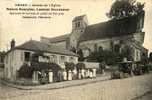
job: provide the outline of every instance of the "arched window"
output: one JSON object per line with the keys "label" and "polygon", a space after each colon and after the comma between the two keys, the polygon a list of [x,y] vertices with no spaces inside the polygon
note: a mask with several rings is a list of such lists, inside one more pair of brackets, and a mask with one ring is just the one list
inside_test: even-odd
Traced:
{"label": "arched window", "polygon": [[103,51],[103,47],[101,46],[99,46],[98,51],[101,52]]}
{"label": "arched window", "polygon": [[80,26],[80,22],[76,22],[75,25],[76,28],[79,28]]}
{"label": "arched window", "polygon": [[97,52],[97,44],[94,44],[94,51]]}
{"label": "arched window", "polygon": [[80,25],[80,22],[78,22],[77,26],[79,29]]}

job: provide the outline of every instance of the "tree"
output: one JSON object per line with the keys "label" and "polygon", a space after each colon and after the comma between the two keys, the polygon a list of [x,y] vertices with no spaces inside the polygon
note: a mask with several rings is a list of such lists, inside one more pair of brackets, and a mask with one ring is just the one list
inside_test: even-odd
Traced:
{"label": "tree", "polygon": [[[103,61],[107,62],[106,63],[106,64],[111,65],[112,65],[116,64],[118,56],[118,53],[114,52],[110,50],[104,50],[101,57],[103,57]],[[100,57],[100,59],[101,59],[101,58]]]}
{"label": "tree", "polygon": [[144,65],[148,64],[148,55],[146,53],[142,53],[141,58],[141,63]]}
{"label": "tree", "polygon": [[76,66],[77,70],[80,70],[85,69],[85,64],[81,62],[77,63]]}
{"label": "tree", "polygon": [[121,18],[130,16],[139,14],[145,11],[142,9],[144,8],[144,4],[140,3],[141,2],[136,2],[136,0],[122,0],[120,1],[115,1],[112,5],[109,13],[107,13],[107,16],[112,19],[120,19]]}
{"label": "tree", "polygon": [[65,62],[65,67],[66,71],[73,70],[74,70],[75,64],[72,62]]}
{"label": "tree", "polygon": [[84,59],[82,49],[79,49],[77,53],[79,56],[78,61],[84,61]]}
{"label": "tree", "polygon": [[87,57],[87,61],[101,62],[104,62],[109,65],[115,64],[118,60],[119,54],[114,52],[110,50],[100,50],[98,51],[92,52],[88,58]]}
{"label": "tree", "polygon": [[72,47],[71,51],[74,53],[76,53],[76,51],[77,51],[75,47]]}
{"label": "tree", "polygon": [[133,56],[132,58],[133,52],[133,48],[129,45],[124,45],[124,48],[123,46],[122,51],[120,55],[122,59],[125,58],[127,58],[127,60],[133,60]]}
{"label": "tree", "polygon": [[34,71],[33,67],[30,67],[28,64],[24,63],[21,67],[18,72],[19,77],[22,78],[32,78],[33,71]]}

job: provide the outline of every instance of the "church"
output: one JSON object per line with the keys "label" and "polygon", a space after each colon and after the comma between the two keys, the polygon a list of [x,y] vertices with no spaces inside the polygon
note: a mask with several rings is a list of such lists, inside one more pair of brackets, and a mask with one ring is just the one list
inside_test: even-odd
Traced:
{"label": "church", "polygon": [[87,15],[76,16],[72,21],[72,29],[71,33],[59,36],[52,38],[45,37],[41,37],[41,42],[42,42],[58,46],[64,49],[72,50],[73,49],[77,52],[78,50],[82,50],[83,56],[83,57],[87,58],[91,53],[97,51],[101,48],[104,50],[109,50],[121,53],[123,49],[127,49],[124,47],[128,46],[132,53],[131,55],[133,61],[141,61],[143,56],[147,56],[148,55],[148,51],[147,49],[143,47],[145,32],[143,32],[144,22],[144,13],[136,15],[119,19],[112,19],[105,22],[95,23],[97,24],[88,25]]}

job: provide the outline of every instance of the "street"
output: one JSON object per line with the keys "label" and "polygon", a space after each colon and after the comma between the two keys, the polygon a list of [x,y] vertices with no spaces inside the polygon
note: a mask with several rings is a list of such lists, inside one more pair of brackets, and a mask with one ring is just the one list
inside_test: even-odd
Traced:
{"label": "street", "polygon": [[[95,79],[83,80],[77,80],[73,81],[76,85],[77,82],[78,85],[66,87],[65,88],[49,89],[49,85],[51,88],[51,84],[40,86],[39,89],[33,90],[23,90],[10,87],[6,86],[2,84],[0,86],[0,100],[150,100],[147,98],[152,97],[151,93],[150,95],[146,95],[139,99],[140,98],[136,99],[133,98],[139,97],[151,89],[151,82],[148,81],[152,79],[152,75],[150,74],[146,74],[148,75],[137,76],[129,78],[123,79],[103,81],[95,81],[100,79],[99,78]],[[72,81],[68,81],[69,82],[65,82],[55,83],[55,86],[57,86],[56,84],[64,86],[65,85],[66,86],[67,84],[71,85],[72,83]],[[88,83],[86,84],[78,84],[84,82],[84,81]],[[94,80],[94,82],[91,81]]]}
{"label": "street", "polygon": [[132,100],[152,100],[152,92],[149,92],[144,95],[135,99]]}

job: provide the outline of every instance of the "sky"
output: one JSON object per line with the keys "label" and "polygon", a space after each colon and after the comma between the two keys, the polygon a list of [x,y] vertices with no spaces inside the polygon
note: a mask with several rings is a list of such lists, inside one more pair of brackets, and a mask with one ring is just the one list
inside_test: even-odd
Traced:
{"label": "sky", "polygon": [[[53,37],[65,34],[70,33],[72,29],[72,19],[76,16],[82,15],[86,14],[89,22],[89,24],[93,24],[103,22],[108,20],[106,13],[109,11],[112,4],[113,0],[1,0],[0,3],[0,51],[9,49],[10,45],[10,41],[14,38],[16,42],[16,45],[19,45],[31,39],[36,40],[40,40],[41,35],[42,36],[49,37]],[[20,16],[14,16],[10,15],[8,11],[6,11],[6,8],[14,7],[15,6],[13,5],[18,3],[22,3],[41,4],[53,4],[61,4],[63,8],[67,8],[71,9],[62,16],[57,16],[53,17],[50,19],[24,19]],[[146,12],[145,17],[145,21],[144,26],[145,36],[144,47],[152,51],[152,42],[151,44],[152,36],[152,19],[151,21],[152,15],[152,0],[136,0],[141,2],[145,2],[145,8],[144,8]]]}

